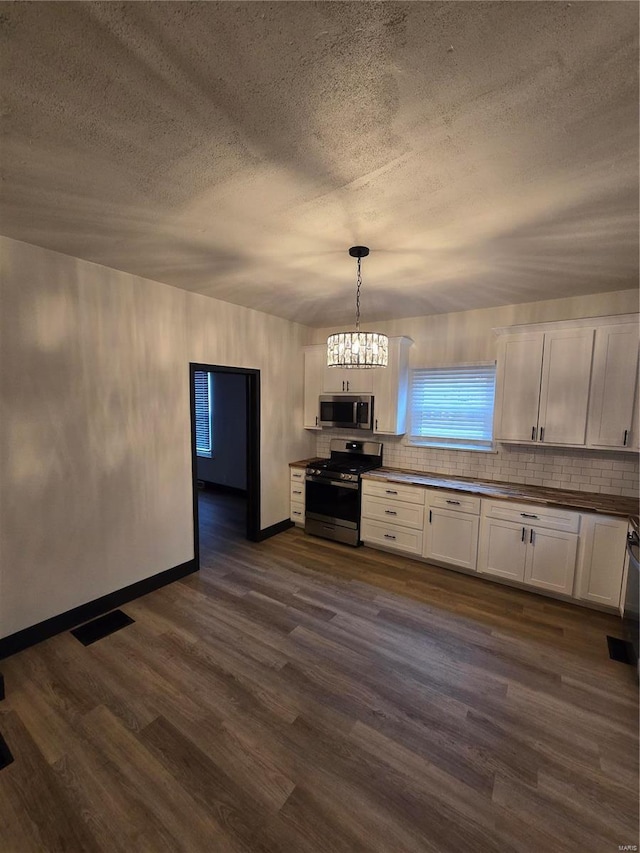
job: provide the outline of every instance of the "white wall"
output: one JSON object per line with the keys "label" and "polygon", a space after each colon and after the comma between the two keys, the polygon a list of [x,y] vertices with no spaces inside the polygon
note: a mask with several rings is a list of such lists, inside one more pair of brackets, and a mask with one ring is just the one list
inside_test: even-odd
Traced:
{"label": "white wall", "polygon": [[246,376],[239,374],[217,372],[212,374],[211,384],[212,440],[213,452],[211,457],[199,456],[197,460],[197,474],[199,479],[244,490],[247,486],[246,476],[247,448],[246,392],[247,386]]}
{"label": "white wall", "polygon": [[[496,453],[489,453],[409,447],[404,437],[382,437],[384,445],[384,463],[391,467],[574,490],[634,497],[638,495],[639,469],[637,453],[499,445]],[[410,367],[426,367],[495,361],[497,338],[492,330],[497,327],[638,312],[638,291],[633,290],[487,309],[382,322],[370,327],[392,336],[407,335],[415,341],[410,351]],[[316,451],[319,456],[328,456],[330,437],[352,437],[348,432],[329,430],[318,434]],[[314,330],[313,343],[323,342],[332,329]]]}
{"label": "white wall", "polygon": [[302,347],[310,330],[277,318],[1,237],[2,267],[0,294],[0,638],[193,558],[189,398],[189,362],[256,368],[261,370],[261,527],[289,518],[289,479],[283,475],[290,460],[311,455],[315,439],[298,426],[302,421]]}

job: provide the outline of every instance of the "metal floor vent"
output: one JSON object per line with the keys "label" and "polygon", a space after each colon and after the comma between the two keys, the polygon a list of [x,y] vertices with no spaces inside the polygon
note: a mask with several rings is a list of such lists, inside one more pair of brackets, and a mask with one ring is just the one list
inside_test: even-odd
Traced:
{"label": "metal floor vent", "polygon": [[85,646],[89,645],[136,621],[120,610],[115,610],[72,630],[71,634]]}
{"label": "metal floor vent", "polygon": [[627,664],[634,665],[635,663],[633,652],[631,644],[624,640],[607,635],[606,636],[610,659]]}
{"label": "metal floor vent", "polygon": [[0,733],[0,771],[6,767],[11,764],[14,760],[13,756],[6,742]]}

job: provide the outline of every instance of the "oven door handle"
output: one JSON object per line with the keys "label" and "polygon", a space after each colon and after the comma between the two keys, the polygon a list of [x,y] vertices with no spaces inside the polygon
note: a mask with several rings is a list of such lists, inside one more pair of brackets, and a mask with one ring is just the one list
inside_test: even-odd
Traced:
{"label": "oven door handle", "polygon": [[351,481],[332,480],[311,476],[306,476],[306,482],[317,483],[330,486],[345,488],[353,490],[359,490],[359,483]]}
{"label": "oven door handle", "polygon": [[629,533],[627,537],[627,550],[631,564],[633,565],[636,570],[640,570],[639,553],[639,549],[640,539],[637,533],[635,531]]}

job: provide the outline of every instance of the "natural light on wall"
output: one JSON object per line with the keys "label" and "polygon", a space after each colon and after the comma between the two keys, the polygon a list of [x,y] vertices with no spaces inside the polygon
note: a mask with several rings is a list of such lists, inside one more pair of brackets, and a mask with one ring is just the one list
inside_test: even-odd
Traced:
{"label": "natural light on wall", "polygon": [[493,417],[495,382],[495,363],[479,365],[412,370],[410,405],[410,425],[409,444],[423,446],[481,450],[493,450]]}

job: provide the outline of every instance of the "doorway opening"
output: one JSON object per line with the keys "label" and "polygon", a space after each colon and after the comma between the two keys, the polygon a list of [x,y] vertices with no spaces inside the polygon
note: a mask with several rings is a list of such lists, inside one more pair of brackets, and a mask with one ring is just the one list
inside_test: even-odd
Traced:
{"label": "doorway opening", "polygon": [[260,538],[260,370],[198,363],[190,363],[190,389],[194,543],[194,556],[198,570],[200,566],[201,515],[209,530],[218,523],[220,531],[226,526],[232,535],[243,532],[246,539],[258,542]]}

